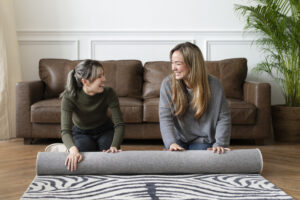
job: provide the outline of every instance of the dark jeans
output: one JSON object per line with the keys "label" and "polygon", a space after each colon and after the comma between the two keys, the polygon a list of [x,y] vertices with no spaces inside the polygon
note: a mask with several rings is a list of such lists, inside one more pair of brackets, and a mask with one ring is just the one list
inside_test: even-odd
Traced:
{"label": "dark jeans", "polygon": [[76,146],[80,152],[99,151],[105,150],[109,149],[112,143],[113,138],[114,134],[114,129],[112,121],[107,123],[94,129],[87,130],[83,130],[74,125],[72,129],[73,133],[73,139]]}
{"label": "dark jeans", "polygon": [[186,143],[180,140],[177,140],[177,144],[184,148],[186,150],[207,150],[207,149],[212,147],[212,144],[206,143],[194,143],[196,142],[192,143],[194,142],[188,143]]}

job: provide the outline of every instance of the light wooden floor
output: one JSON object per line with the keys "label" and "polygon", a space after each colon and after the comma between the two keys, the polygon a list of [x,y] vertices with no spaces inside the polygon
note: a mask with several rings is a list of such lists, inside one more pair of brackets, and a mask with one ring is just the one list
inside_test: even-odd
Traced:
{"label": "light wooden floor", "polygon": [[[8,141],[0,141],[0,199],[4,199],[6,200],[11,199],[15,200],[20,198],[35,176],[35,165],[37,152],[42,151],[47,145],[46,143],[30,145],[23,145],[23,139],[13,139]],[[288,194],[296,199],[300,199],[300,144],[273,144],[271,145],[260,146],[250,145],[236,145],[232,146],[233,149],[246,148],[258,148],[262,151],[264,162],[264,167],[262,175],[263,176]],[[146,145],[127,144],[122,146],[123,150],[162,150],[162,145]]]}

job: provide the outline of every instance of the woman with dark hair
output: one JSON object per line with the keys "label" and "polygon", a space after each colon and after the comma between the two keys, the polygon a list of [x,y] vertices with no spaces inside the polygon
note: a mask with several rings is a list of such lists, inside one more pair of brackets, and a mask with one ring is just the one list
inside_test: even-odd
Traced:
{"label": "woman with dark hair", "polygon": [[173,151],[190,150],[213,150],[213,152],[224,153],[229,145],[231,132],[231,119],[223,89],[221,84],[217,78],[207,74],[202,53],[198,47],[191,43],[187,42],[178,45],[171,50],[170,54],[170,58],[172,62],[172,69],[173,73],[164,79],[161,86],[160,95],[159,110],[160,128],[165,148]]}
{"label": "woman with dark hair", "polygon": [[[69,170],[74,171],[77,167],[77,163],[82,160],[82,156],[80,152],[95,151],[101,151],[114,153],[120,151],[120,145],[122,141],[124,133],[124,125],[117,95],[113,89],[109,87],[105,87],[105,83],[106,79],[104,73],[104,69],[100,62],[92,60],[84,60],[77,65],[71,72],[69,72],[65,91],[61,95],[62,100],[61,107],[61,128],[62,140],[69,151],[69,154],[66,159],[65,164]],[[107,115],[108,107],[111,111],[112,115],[112,121]]]}

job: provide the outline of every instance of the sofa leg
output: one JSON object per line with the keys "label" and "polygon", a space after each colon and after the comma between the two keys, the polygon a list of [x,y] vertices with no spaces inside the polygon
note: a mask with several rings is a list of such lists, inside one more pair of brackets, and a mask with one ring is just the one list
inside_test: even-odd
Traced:
{"label": "sofa leg", "polygon": [[32,144],[33,140],[32,138],[24,138],[24,145],[28,145]]}
{"label": "sofa leg", "polygon": [[264,140],[262,139],[255,139],[255,144],[259,146],[263,146],[264,144]]}

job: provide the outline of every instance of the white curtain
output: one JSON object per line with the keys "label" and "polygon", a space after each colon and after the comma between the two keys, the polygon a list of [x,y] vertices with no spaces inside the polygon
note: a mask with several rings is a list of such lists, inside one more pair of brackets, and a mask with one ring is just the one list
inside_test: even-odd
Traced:
{"label": "white curtain", "polygon": [[16,99],[15,91],[16,83],[21,80],[21,69],[19,59],[18,45],[17,40],[13,1],[9,0],[0,0],[0,140],[7,139],[16,137],[15,119],[16,107],[15,105]]}

